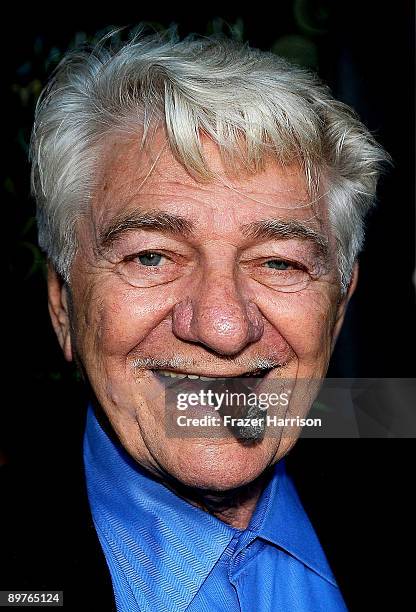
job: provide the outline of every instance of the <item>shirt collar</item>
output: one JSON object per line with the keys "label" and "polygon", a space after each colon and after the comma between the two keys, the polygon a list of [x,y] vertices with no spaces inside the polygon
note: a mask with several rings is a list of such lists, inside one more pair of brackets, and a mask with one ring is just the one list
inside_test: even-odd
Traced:
{"label": "shirt collar", "polygon": [[286,472],[284,460],[280,460],[274,468],[274,474],[264,491],[258,503],[248,528],[255,535],[281,548],[328,581],[336,586],[336,582],[320,543],[303,507],[292,481]]}

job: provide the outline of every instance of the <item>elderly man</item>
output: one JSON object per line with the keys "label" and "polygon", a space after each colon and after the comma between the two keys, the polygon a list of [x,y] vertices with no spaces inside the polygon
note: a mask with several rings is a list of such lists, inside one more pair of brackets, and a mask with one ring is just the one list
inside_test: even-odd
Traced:
{"label": "elderly man", "polygon": [[169,431],[169,419],[175,413],[171,392],[221,388],[248,379],[266,390],[286,388],[290,399],[283,414],[306,416],[325,372],[357,279],[357,256],[363,244],[363,218],[373,202],[381,163],[387,156],[350,109],[334,99],[318,78],[272,55],[230,41],[192,38],[182,41],[166,36],[139,37],[115,50],[102,43],[92,51],[71,52],[59,66],[38,105],[31,147],[33,189],[38,205],[39,240],[48,257],[49,315],[67,361],[75,360],[91,390],[84,440],[84,462],[90,510],[112,581],[117,611],[200,611],[345,610],[345,604],[316,535],[285,469],[283,459],[301,431],[297,424],[270,434],[256,407],[246,429],[226,426],[226,415],[215,406],[194,405],[192,413],[208,412],[217,427],[190,435]]}

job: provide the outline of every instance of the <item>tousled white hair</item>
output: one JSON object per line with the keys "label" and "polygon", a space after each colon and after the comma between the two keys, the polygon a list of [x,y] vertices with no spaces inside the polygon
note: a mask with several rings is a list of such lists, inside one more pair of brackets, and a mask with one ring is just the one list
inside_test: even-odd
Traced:
{"label": "tousled white hair", "polygon": [[350,107],[334,99],[327,87],[311,72],[292,65],[277,56],[228,39],[191,36],[181,41],[172,29],[162,34],[136,35],[126,44],[110,45],[111,37],[107,36],[93,48],[71,51],[63,58],[38,101],[30,148],[32,167],[32,190],[36,199],[39,243],[64,279],[69,282],[72,262],[77,249],[77,223],[91,201],[98,169],[99,152],[107,135],[118,131],[139,134],[142,146],[149,139],[155,126],[164,126],[171,152],[197,180],[211,180],[213,176],[204,158],[200,134],[206,134],[218,145],[227,168],[254,173],[260,171],[271,154],[281,164],[300,163],[305,173],[310,193],[315,195],[324,188],[331,223],[338,246],[338,263],[341,288],[344,293],[349,284],[354,263],[363,245],[365,216],[375,200],[377,182],[383,163],[390,158]]}

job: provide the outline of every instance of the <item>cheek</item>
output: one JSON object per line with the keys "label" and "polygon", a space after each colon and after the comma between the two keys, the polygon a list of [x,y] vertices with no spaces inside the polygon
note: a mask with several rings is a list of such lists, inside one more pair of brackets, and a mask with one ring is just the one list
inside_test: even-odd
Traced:
{"label": "cheek", "polygon": [[263,311],[269,319],[272,324],[284,338],[300,360],[313,361],[322,356],[326,356],[330,348],[334,325],[335,315],[334,301],[324,292],[306,290],[298,293],[275,294],[268,302],[266,307]]}
{"label": "cheek", "polygon": [[124,357],[146,338],[156,326],[168,316],[174,304],[174,300],[169,300],[167,295],[153,290],[143,290],[108,285],[100,289],[100,294],[93,297],[89,304],[83,305],[87,313],[84,337],[89,338],[88,344],[101,354]]}

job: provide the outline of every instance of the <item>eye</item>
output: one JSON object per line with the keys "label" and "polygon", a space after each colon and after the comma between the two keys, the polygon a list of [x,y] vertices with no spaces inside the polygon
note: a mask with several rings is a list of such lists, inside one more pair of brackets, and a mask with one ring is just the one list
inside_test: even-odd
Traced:
{"label": "eye", "polygon": [[263,264],[267,267],[278,270],[286,270],[293,269],[293,267],[289,262],[279,259],[275,259],[266,262]]}
{"label": "eye", "polygon": [[157,266],[161,264],[162,259],[165,259],[164,256],[159,253],[153,252],[148,252],[137,255],[136,258],[143,266]]}
{"label": "eye", "polygon": [[177,279],[183,272],[185,266],[179,255],[171,252],[157,251],[148,251],[141,251],[125,257],[117,266],[117,271],[130,285],[138,287],[153,287],[158,285],[162,285]]}
{"label": "eye", "polygon": [[312,277],[306,268],[302,263],[278,257],[272,258],[260,258],[243,262],[243,265],[249,273],[251,277],[263,285],[277,291],[286,292],[296,292],[305,288],[310,282]]}

